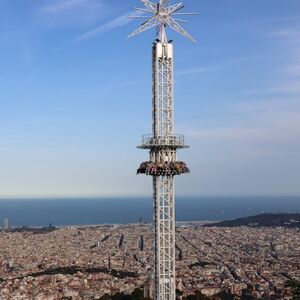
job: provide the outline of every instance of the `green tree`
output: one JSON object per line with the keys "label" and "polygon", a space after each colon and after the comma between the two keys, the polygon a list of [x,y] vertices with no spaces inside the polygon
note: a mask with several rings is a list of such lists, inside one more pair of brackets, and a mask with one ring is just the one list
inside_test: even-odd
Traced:
{"label": "green tree", "polygon": [[143,300],[144,298],[144,294],[143,289],[139,288],[136,288],[131,295],[131,299],[134,300]]}
{"label": "green tree", "polygon": [[185,298],[182,299],[186,300],[207,300],[211,299],[201,293],[200,291],[196,291],[194,295],[189,295]]}
{"label": "green tree", "polygon": [[296,280],[288,280],[286,283],[286,287],[291,287],[291,288],[293,292],[293,300],[300,300],[300,282]]}

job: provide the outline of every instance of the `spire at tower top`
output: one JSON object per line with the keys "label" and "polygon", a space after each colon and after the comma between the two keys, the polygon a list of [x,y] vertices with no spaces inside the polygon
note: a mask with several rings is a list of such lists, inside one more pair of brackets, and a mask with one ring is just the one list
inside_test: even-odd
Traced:
{"label": "spire at tower top", "polygon": [[156,27],[157,33],[157,38],[162,42],[167,42],[166,27],[169,27],[190,40],[196,42],[190,34],[183,29],[179,23],[188,23],[188,21],[183,20],[177,18],[184,15],[186,16],[191,15],[196,15],[196,13],[181,13],[179,12],[184,6],[182,2],[176,4],[170,5],[170,0],[160,0],[157,4],[149,0],[139,0],[144,4],[145,8],[134,8],[136,11],[144,13],[144,15],[129,16],[129,18],[138,19],[145,19],[145,22],[140,25],[129,37],[135,36],[149,29]]}

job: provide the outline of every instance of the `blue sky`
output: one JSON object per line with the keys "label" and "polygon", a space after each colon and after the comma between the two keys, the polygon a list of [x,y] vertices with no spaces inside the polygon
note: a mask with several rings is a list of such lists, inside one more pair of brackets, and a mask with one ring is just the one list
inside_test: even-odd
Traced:
{"label": "blue sky", "polygon": [[[147,158],[147,152],[136,149],[142,135],[151,131],[151,44],[155,34],[152,30],[132,39],[126,38],[140,23],[126,19],[132,7],[141,5],[137,0],[14,0],[0,0],[0,196],[128,196],[151,195],[151,181],[149,177],[134,175],[139,163]],[[194,44],[169,30],[169,37],[175,40],[175,109],[177,133],[184,133],[191,148],[179,153],[179,158],[186,161],[191,169],[192,174],[177,178],[177,194],[185,195],[300,195],[300,0],[185,0],[186,10],[200,12],[185,27],[199,43]]]}

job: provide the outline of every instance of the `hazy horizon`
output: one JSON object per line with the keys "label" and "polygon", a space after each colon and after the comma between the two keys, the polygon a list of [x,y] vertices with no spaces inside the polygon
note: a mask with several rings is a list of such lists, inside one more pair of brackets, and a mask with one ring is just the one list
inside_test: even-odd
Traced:
{"label": "hazy horizon", "polygon": [[[38,226],[46,226],[50,223],[61,226],[66,225],[80,225],[130,223],[137,223],[141,217],[147,223],[152,222],[152,200],[150,196],[149,197],[121,198],[79,198],[27,199],[0,199],[0,223],[6,216],[12,226],[18,226],[27,225]],[[176,221],[218,221],[232,219],[264,213],[300,213],[300,197],[239,197],[176,197]]]}
{"label": "hazy horizon", "polygon": [[[36,200],[34,199],[40,200],[63,199],[68,200],[68,199],[72,200],[76,199],[80,200],[81,199],[93,199],[97,200],[106,199],[130,199],[151,198],[152,200],[152,195],[147,194],[143,195],[122,195],[124,196],[118,195],[42,195],[10,196],[0,196],[0,200],[8,200],[12,199],[21,200],[23,199],[28,200]],[[300,198],[300,195],[290,195],[286,194],[278,195],[260,195],[256,194],[250,195],[188,195],[176,194],[175,198],[187,198],[191,199],[204,198],[230,198],[234,199],[249,198],[260,198],[265,199],[280,198],[284,197],[289,198]]]}

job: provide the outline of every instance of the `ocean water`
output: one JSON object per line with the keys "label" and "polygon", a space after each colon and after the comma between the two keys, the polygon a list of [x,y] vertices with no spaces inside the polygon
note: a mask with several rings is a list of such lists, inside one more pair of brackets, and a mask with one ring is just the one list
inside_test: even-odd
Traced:
{"label": "ocean water", "polygon": [[[152,218],[152,200],[149,198],[57,198],[53,199],[0,199],[0,223],[6,216],[9,220],[10,225],[15,226],[48,226],[50,222],[55,226],[105,224],[136,223],[141,218],[146,222],[151,222]],[[296,212],[300,213],[300,197],[192,197],[178,197],[176,200],[176,219],[179,221],[200,221],[204,220],[217,221],[230,219],[258,214],[264,212]]]}

